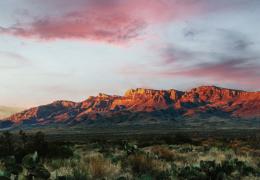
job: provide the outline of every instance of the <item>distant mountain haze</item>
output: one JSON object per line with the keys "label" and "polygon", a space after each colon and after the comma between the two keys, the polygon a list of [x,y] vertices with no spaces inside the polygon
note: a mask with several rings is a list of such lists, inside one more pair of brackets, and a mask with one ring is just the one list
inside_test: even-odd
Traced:
{"label": "distant mountain haze", "polygon": [[0,106],[0,119],[6,118],[10,116],[15,113],[17,113],[24,110],[24,108],[16,107],[10,107],[4,106]]}
{"label": "distant mountain haze", "polygon": [[97,96],[92,96],[82,102],[60,101],[56,101],[50,104],[29,109],[6,118],[5,125],[9,126],[22,124],[33,125],[66,124],[74,125],[72,124],[96,122],[108,120],[112,122],[116,121],[121,123],[130,119],[133,122],[143,120],[149,121],[156,120],[160,121],[165,119],[169,120],[173,120],[178,117],[188,117],[205,116],[209,117],[214,116],[229,118],[251,119],[260,118],[260,92],[249,92],[224,88],[213,86],[201,86],[184,92],[173,89],[167,90],[161,90],[145,89],[141,88],[128,90],[123,96],[109,95],[101,93]]}

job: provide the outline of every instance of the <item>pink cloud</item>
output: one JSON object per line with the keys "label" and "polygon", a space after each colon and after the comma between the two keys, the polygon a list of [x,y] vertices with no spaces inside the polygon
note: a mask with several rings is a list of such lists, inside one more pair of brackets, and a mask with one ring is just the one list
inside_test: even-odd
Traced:
{"label": "pink cloud", "polygon": [[205,80],[205,82],[215,84],[223,84],[238,85],[238,87],[244,86],[250,89],[255,89],[259,90],[260,86],[259,81],[260,83],[260,64],[254,63],[247,59],[238,59],[230,60],[225,60],[217,62],[207,63],[194,65],[189,67],[181,66],[174,67],[170,66],[172,70],[161,68],[156,68],[148,64],[145,66],[131,66],[129,65],[124,67],[118,72],[127,76],[137,76],[159,78],[171,78],[176,79],[184,77],[191,78]]}
{"label": "pink cloud", "polygon": [[160,73],[161,76],[169,76],[171,77],[182,76],[198,78],[203,78],[215,81],[222,82],[232,83],[244,85],[249,85],[256,88],[260,88],[259,84],[260,80],[260,64],[250,63],[250,61],[246,59],[238,59],[236,60],[228,60],[220,62],[213,63],[209,63],[201,64],[197,66],[177,71],[165,71]]}
{"label": "pink cloud", "polygon": [[[88,1],[79,0],[75,1],[64,1],[64,6],[58,8],[58,15],[47,17],[42,17],[35,19],[30,23],[17,23],[10,27],[0,27],[0,34],[8,34],[28,38],[36,38],[45,40],[66,39],[76,39],[101,41],[111,43],[123,43],[137,38],[146,27],[152,24],[165,23],[171,21],[193,16],[204,12],[208,10],[207,1],[201,0],[195,2],[191,0],[182,1],[174,0],[128,0],[124,1],[116,0],[109,1],[101,0],[90,0]],[[42,4],[43,7],[52,4],[61,5],[61,0],[56,0],[52,1],[48,1],[44,4]],[[79,6],[74,7],[78,2]],[[68,10],[70,6],[74,8]],[[61,10],[66,8],[66,11]],[[43,2],[37,1],[41,4]]]}
{"label": "pink cloud", "polygon": [[47,19],[36,21],[31,24],[29,28],[25,27],[17,27],[15,26],[7,29],[3,28],[0,29],[0,32],[10,34],[27,38],[37,38],[45,40],[66,39],[80,39],[95,40],[115,43],[119,43],[124,41],[128,39],[134,38],[138,35],[138,31],[144,26],[143,22],[133,19],[128,19],[128,17],[110,17],[98,18],[100,17],[91,17],[91,20],[87,20],[90,19],[86,17],[86,21],[82,16],[79,20],[72,18],[67,17],[66,21],[55,20],[51,20]]}

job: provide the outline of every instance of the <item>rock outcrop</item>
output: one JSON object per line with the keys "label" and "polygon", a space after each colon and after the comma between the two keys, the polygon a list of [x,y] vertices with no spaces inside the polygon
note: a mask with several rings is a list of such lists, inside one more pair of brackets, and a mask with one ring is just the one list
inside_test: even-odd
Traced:
{"label": "rock outcrop", "polygon": [[125,112],[131,113],[142,112],[151,113],[151,117],[155,112],[169,110],[173,112],[172,116],[185,116],[208,115],[206,116],[216,115],[220,116],[223,115],[231,117],[246,118],[260,118],[260,92],[249,92],[224,88],[213,86],[203,86],[196,88],[194,88],[189,91],[184,92],[172,89],[170,90],[159,90],[145,89],[141,88],[128,90],[123,96],[113,96],[100,93],[97,97],[92,96],[81,102],[57,101],[50,104],[33,108],[11,116],[4,121],[16,124],[22,123],[43,125],[53,123],[72,123],[100,119],[113,116]]}

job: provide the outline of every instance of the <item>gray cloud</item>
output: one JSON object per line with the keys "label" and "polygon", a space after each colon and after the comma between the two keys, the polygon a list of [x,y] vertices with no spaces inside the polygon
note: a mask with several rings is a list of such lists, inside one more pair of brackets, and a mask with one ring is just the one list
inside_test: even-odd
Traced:
{"label": "gray cloud", "polygon": [[[153,73],[156,75],[171,77],[175,77],[180,76],[194,78],[204,78],[219,82],[238,83],[236,84],[247,85],[256,88],[260,88],[259,81],[260,83],[260,52],[257,52],[252,48],[255,42],[252,40],[245,34],[235,30],[219,29],[212,31],[203,31],[191,29],[190,30],[184,29],[183,34],[184,38],[190,40],[191,35],[198,47],[204,43],[208,44],[207,45],[205,50],[186,49],[173,44],[168,44],[159,50],[161,59],[159,61],[160,69]],[[206,33],[211,33],[210,35],[215,37],[216,42],[206,41],[200,41],[200,37],[204,37]]]}
{"label": "gray cloud", "polygon": [[29,60],[21,55],[17,53],[9,52],[0,51],[0,69],[15,69],[24,67],[30,64],[30,60]]}

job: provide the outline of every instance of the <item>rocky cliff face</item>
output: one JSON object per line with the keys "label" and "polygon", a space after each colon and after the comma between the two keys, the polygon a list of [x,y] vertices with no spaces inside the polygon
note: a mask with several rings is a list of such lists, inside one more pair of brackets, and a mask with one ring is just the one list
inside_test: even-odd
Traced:
{"label": "rocky cliff face", "polygon": [[102,93],[95,97],[90,97],[84,101],[78,103],[67,101],[57,101],[48,105],[32,108],[7,118],[5,122],[11,122],[16,124],[23,123],[45,125],[43,124],[58,123],[72,123],[86,121],[115,116],[119,113],[128,112],[128,113],[145,112],[153,116],[154,112],[165,111],[170,110],[177,113],[172,114],[173,118],[176,116],[195,116],[200,114],[209,116],[214,115],[223,115],[232,117],[249,118],[260,118],[260,92],[248,92],[223,88],[212,86],[202,86],[185,92],[179,91],[173,89],[169,90],[161,90],[143,89],[141,88],[128,90],[123,96],[111,96]]}

